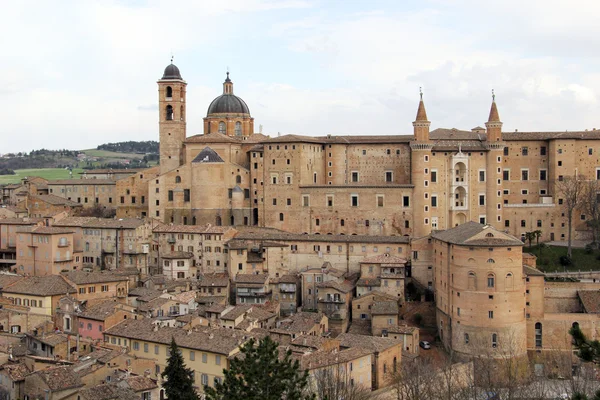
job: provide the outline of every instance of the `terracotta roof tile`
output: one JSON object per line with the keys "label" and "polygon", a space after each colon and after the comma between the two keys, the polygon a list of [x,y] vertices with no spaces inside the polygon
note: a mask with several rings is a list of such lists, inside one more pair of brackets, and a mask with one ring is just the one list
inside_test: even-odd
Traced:
{"label": "terracotta roof tile", "polygon": [[16,282],[8,286],[3,288],[3,292],[6,293],[27,294],[35,296],[46,296],[63,295],[69,293],[75,293],[75,288],[65,281],[64,277],[57,275],[50,275],[46,276],[32,276],[24,277]]}
{"label": "terracotta roof tile", "polygon": [[371,311],[372,315],[388,315],[392,314],[397,315],[399,311],[399,307],[397,301],[379,301],[372,304]]}
{"label": "terracotta roof tile", "polygon": [[579,290],[578,295],[584,308],[586,313],[600,314],[600,290]]}
{"label": "terracotta roof tile", "polygon": [[340,346],[348,348],[353,347],[360,347],[368,349],[372,351],[380,352],[392,347],[399,345],[402,347],[402,340],[390,338],[368,336],[344,333],[335,338],[340,341]]}
{"label": "terracotta roof tile", "polygon": [[115,282],[128,281],[128,278],[120,275],[117,275],[107,271],[97,272],[71,271],[67,272],[63,272],[62,275],[70,281],[78,285],[87,284],[102,283]]}
{"label": "terracotta roof tile", "polygon": [[404,258],[393,256],[386,253],[375,256],[367,257],[360,261],[360,263],[381,264],[407,264],[407,260]]}

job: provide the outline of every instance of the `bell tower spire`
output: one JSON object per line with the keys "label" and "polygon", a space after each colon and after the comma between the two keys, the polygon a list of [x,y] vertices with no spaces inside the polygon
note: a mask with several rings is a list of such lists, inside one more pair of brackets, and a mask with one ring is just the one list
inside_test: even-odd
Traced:
{"label": "bell tower spire", "polygon": [[430,121],[428,121],[423,99],[423,93],[422,88],[419,88],[420,98],[417,113],[416,119],[413,123],[414,132],[415,140],[421,142],[425,142],[429,141],[429,135]]}
{"label": "bell tower spire", "polygon": [[497,106],[495,100],[496,95],[492,88],[492,103],[488,119],[488,122],[486,122],[487,134],[487,142],[496,142],[502,140],[502,134],[501,129],[503,124],[500,119]]}
{"label": "bell tower spire", "polygon": [[158,80],[159,108],[159,128],[160,150],[160,170],[161,174],[176,168],[183,164],[183,143],[186,137],[186,83],[183,79],[179,70],[173,63],[173,56],[171,56],[171,63],[166,67],[162,78]]}

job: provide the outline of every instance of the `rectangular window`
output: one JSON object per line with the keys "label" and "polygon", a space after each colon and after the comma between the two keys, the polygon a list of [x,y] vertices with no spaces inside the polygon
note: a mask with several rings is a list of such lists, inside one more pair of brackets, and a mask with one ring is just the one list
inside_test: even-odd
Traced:
{"label": "rectangular window", "polygon": [[510,170],[506,169],[504,170],[503,171],[503,180],[505,181],[509,181],[510,179]]}
{"label": "rectangular window", "polygon": [[190,202],[190,189],[184,189],[184,202]]}
{"label": "rectangular window", "polygon": [[170,190],[168,192],[168,201],[173,201],[174,197],[173,192],[174,191]]}
{"label": "rectangular window", "polygon": [[207,363],[207,353],[202,353],[202,363]]}
{"label": "rectangular window", "polygon": [[480,170],[479,173],[479,182],[485,182],[485,170]]}
{"label": "rectangular window", "polygon": [[437,195],[432,195],[431,198],[431,207],[437,207]]}
{"label": "rectangular window", "polygon": [[431,182],[433,183],[437,183],[437,170],[431,170]]}
{"label": "rectangular window", "polygon": [[221,365],[221,357],[220,355],[216,355],[215,358],[215,364],[217,365]]}
{"label": "rectangular window", "polygon": [[386,171],[385,174],[385,182],[393,182],[393,173],[390,171]]}
{"label": "rectangular window", "polygon": [[540,154],[541,156],[545,156],[547,153],[547,148],[545,146],[541,146],[540,149]]}
{"label": "rectangular window", "polygon": [[493,319],[493,311],[488,311],[488,317],[489,319]]}
{"label": "rectangular window", "polygon": [[190,351],[190,360],[193,361],[195,360],[195,353],[194,351]]}
{"label": "rectangular window", "polygon": [[377,195],[377,206],[380,207],[384,207],[384,196],[382,195]]}
{"label": "rectangular window", "polygon": [[530,172],[526,169],[522,169],[521,172],[521,180],[523,181],[527,181],[529,177],[528,172]]}
{"label": "rectangular window", "polygon": [[479,195],[479,204],[480,206],[484,206],[485,204],[485,195]]}
{"label": "rectangular window", "polygon": [[333,207],[334,205],[334,196],[332,195],[327,195],[326,198],[326,203],[327,207]]}
{"label": "rectangular window", "polygon": [[547,180],[547,171],[545,170],[540,170],[539,173],[539,178],[542,182],[543,181]]}
{"label": "rectangular window", "polygon": [[351,182],[359,182],[359,173],[355,171],[354,170],[351,174]]}
{"label": "rectangular window", "polygon": [[403,206],[405,207],[409,207],[410,205],[410,197],[408,196],[403,196]]}
{"label": "rectangular window", "polygon": [[303,195],[302,200],[303,198],[303,207],[309,207],[310,205],[310,196],[308,195]]}
{"label": "rectangular window", "polygon": [[522,156],[527,156],[528,154],[528,147],[522,147],[521,150]]}
{"label": "rectangular window", "polygon": [[351,195],[351,206],[354,207],[358,207],[359,205],[359,196],[357,195]]}

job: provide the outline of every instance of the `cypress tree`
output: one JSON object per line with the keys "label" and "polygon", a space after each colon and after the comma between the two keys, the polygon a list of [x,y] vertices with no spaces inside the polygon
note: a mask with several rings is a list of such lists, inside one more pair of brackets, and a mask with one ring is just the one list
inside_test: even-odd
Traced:
{"label": "cypress tree", "polygon": [[166,394],[169,399],[186,400],[197,400],[198,398],[193,387],[193,371],[185,366],[185,364],[182,355],[173,337],[170,346],[170,354],[167,362],[167,366],[161,376],[166,380],[163,384]]}
{"label": "cypress tree", "polygon": [[253,338],[240,348],[240,356],[231,360],[229,369],[224,370],[224,379],[222,383],[216,383],[215,388],[205,387],[205,392],[208,400],[305,400],[316,398],[307,392],[308,382],[308,372],[300,370],[299,360],[292,360],[289,349],[281,360],[279,356],[278,344],[267,336],[257,344]]}

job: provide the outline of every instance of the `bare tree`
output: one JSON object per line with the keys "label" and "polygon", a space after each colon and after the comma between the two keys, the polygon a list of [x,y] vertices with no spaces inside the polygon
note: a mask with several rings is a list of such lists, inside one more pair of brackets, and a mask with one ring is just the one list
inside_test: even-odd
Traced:
{"label": "bare tree", "polygon": [[584,181],[581,176],[568,176],[560,180],[556,181],[556,188],[557,192],[561,197],[563,201],[563,208],[565,209],[568,220],[568,249],[567,254],[569,258],[572,258],[572,223],[574,210],[580,206],[582,202],[584,190]]}
{"label": "bare tree", "polygon": [[436,377],[434,369],[430,362],[426,359],[420,357],[412,360],[403,360],[402,364],[402,368],[398,371],[392,374],[391,380],[391,384],[397,400],[427,400],[433,398],[433,383]]}
{"label": "bare tree", "polygon": [[354,381],[347,370],[346,365],[341,363],[317,370],[313,373],[311,378],[317,400],[335,400],[339,399],[350,400],[358,400],[377,399],[370,390],[371,381],[367,382],[366,385]]}
{"label": "bare tree", "polygon": [[600,225],[600,203],[599,199],[600,189],[600,183],[596,180],[590,180],[585,182],[582,198],[581,208],[588,218],[587,220],[587,224],[591,229],[593,241],[595,244],[598,240]]}

